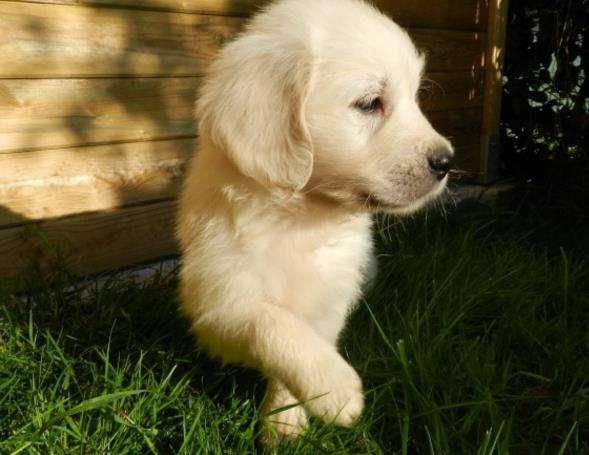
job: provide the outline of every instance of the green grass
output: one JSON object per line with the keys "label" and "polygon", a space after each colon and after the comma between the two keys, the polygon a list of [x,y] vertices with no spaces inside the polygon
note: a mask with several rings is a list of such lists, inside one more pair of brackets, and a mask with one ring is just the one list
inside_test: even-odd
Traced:
{"label": "green grass", "polygon": [[[364,378],[368,408],[355,429],[338,429],[314,421],[308,433],[296,442],[280,446],[278,453],[377,453],[473,454],[514,453],[531,454],[586,453],[589,449],[589,332],[589,263],[589,229],[585,222],[531,212],[505,211],[472,206],[443,215],[426,214],[396,225],[379,224],[378,244],[380,275],[353,317],[342,341],[342,351]],[[0,296],[0,453],[163,453],[248,453],[264,451],[257,441],[261,421],[256,409],[264,393],[264,382],[256,373],[236,366],[221,366],[196,350],[184,320],[178,316],[174,277],[159,276],[142,286],[116,278],[99,288],[74,289],[68,275],[58,272],[49,280],[28,280],[29,295],[15,295],[6,285]]]}

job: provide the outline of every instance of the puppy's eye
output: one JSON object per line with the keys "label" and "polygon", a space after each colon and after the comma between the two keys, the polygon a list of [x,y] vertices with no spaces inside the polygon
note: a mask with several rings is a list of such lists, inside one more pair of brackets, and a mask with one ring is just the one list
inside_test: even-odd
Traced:
{"label": "puppy's eye", "polygon": [[383,101],[381,97],[377,97],[375,98],[364,98],[357,101],[354,105],[355,108],[366,114],[372,114],[380,112],[383,110]]}

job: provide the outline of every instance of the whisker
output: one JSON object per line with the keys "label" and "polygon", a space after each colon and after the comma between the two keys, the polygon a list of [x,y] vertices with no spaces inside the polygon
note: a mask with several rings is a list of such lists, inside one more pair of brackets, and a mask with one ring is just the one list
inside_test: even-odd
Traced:
{"label": "whisker", "polygon": [[423,82],[428,82],[438,87],[442,92],[442,93],[446,93],[446,92],[443,86],[434,80],[424,76],[422,79]]}

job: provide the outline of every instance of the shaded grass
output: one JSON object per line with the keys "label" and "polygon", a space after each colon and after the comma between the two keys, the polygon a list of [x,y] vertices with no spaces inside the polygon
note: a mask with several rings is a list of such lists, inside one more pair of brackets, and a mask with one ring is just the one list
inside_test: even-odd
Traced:
{"label": "shaded grass", "polygon": [[[368,409],[354,429],[338,429],[316,422],[300,441],[280,446],[279,453],[531,453],[585,453],[589,448],[589,383],[589,267],[587,263],[589,228],[572,220],[535,213],[473,206],[444,215],[422,215],[402,223],[381,220],[377,227],[379,276],[353,316],[342,341],[342,352],[355,366],[365,382]],[[99,286],[71,287],[74,282],[66,273],[58,273],[48,282],[30,280],[28,296],[16,295],[6,285],[0,293],[0,453],[249,453],[263,451],[257,442],[260,418],[256,410],[265,390],[263,380],[254,372],[238,367],[218,365],[196,350],[184,320],[178,316],[174,276],[157,276],[149,283],[139,284],[114,278]]]}

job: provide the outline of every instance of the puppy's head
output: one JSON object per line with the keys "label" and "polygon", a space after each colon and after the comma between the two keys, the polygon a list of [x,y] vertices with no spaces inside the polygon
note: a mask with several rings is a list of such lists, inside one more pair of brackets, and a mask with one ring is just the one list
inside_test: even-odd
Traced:
{"label": "puppy's head", "polygon": [[453,151],[449,142],[434,130],[419,108],[417,95],[425,62],[404,30],[371,7],[358,0],[281,0],[254,19],[247,30],[235,41],[225,48],[213,66],[202,91],[197,111],[200,131],[226,152],[241,172],[266,186],[288,188],[311,197],[320,197],[351,208],[407,213],[415,210],[441,193],[446,183]]}

